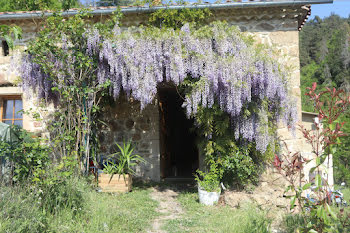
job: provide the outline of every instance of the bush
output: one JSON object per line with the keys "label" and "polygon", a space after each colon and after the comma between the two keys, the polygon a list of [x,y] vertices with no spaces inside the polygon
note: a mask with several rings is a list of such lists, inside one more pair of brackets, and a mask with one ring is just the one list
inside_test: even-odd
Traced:
{"label": "bush", "polygon": [[11,174],[7,182],[11,183],[25,181],[39,173],[46,167],[49,160],[49,149],[41,138],[34,137],[34,135],[30,133],[13,125],[12,129],[17,137],[18,135],[18,140],[11,142],[0,141],[0,157],[3,157],[11,164],[9,173]]}
{"label": "bush", "polygon": [[214,163],[210,165],[210,168],[208,172],[204,172],[199,170],[196,172],[199,174],[196,174],[195,179],[198,183],[201,188],[208,192],[220,192],[221,190],[220,186],[220,182],[222,175],[222,171],[219,169],[218,169],[216,164]]}
{"label": "bush", "polygon": [[256,183],[258,179],[258,167],[253,160],[249,155],[245,154],[238,150],[236,150],[229,154],[225,155],[222,161],[222,165],[224,170],[223,181],[226,184],[230,185],[234,184],[242,187],[247,184],[252,183]]}
{"label": "bush", "polygon": [[[297,214],[295,215],[288,215],[284,218],[283,225],[283,232],[289,233],[293,233],[297,231],[303,226],[305,225],[304,218],[302,215]],[[333,222],[333,223],[335,227],[331,230],[334,230],[328,232],[337,232],[341,233],[350,232],[350,214],[338,214],[338,219],[334,221]],[[306,219],[307,222],[312,221],[312,217],[311,219],[310,217]]]}
{"label": "bush", "polygon": [[[221,177],[226,186],[234,186],[241,189],[248,184],[256,184],[258,180],[259,169],[263,167],[264,163],[271,159],[273,154],[272,145],[268,145],[267,150],[263,153],[256,149],[256,143],[245,141],[240,138],[236,138],[235,133],[231,128],[231,121],[228,114],[222,111],[216,103],[210,108],[199,107],[195,119],[197,127],[198,135],[204,135],[200,139],[200,146],[205,153],[205,162],[208,167],[215,163],[217,167],[222,173]],[[274,132],[273,126],[269,124],[269,131]]]}

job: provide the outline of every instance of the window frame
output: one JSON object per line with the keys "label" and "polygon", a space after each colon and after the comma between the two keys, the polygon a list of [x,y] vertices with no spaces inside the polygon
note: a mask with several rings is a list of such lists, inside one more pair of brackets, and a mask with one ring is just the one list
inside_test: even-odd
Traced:
{"label": "window frame", "polygon": [[[0,122],[4,123],[4,121],[8,121],[11,120],[11,124],[14,125],[14,123],[17,119],[17,121],[21,120],[22,122],[22,129],[23,127],[23,116],[22,114],[22,118],[15,118],[15,100],[21,100],[22,102],[22,110],[23,108],[23,100],[21,95],[0,95]],[[13,108],[12,112],[12,116],[13,118],[9,118],[10,119],[4,118],[4,101],[6,100],[14,100],[14,104],[12,108]]]}

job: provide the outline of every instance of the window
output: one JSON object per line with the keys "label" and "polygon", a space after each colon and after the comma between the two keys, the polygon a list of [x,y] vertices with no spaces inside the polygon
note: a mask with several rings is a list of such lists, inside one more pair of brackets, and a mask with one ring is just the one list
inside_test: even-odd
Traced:
{"label": "window", "polygon": [[19,125],[17,126],[23,127],[23,114],[21,110],[23,110],[23,106],[21,97],[19,96],[8,96],[0,98],[1,107],[0,110],[0,116],[1,122],[8,124]]}

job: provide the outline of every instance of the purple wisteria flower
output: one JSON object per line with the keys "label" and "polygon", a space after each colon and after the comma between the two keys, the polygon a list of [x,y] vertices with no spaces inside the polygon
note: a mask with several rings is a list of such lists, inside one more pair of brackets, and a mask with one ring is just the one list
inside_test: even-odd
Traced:
{"label": "purple wisteria flower", "polygon": [[[289,100],[287,76],[269,56],[255,50],[253,46],[245,42],[245,36],[236,28],[223,23],[214,23],[202,29],[194,30],[186,23],[179,32],[172,29],[155,29],[151,31],[143,28],[131,28],[122,32],[119,27],[115,27],[110,38],[103,38],[97,28],[92,27],[87,29],[82,39],[85,44],[86,54],[96,60],[97,66],[95,73],[95,78],[100,85],[107,81],[111,82],[111,93],[116,99],[122,90],[141,103],[141,109],[145,108],[156,97],[158,84],[162,82],[169,82],[179,85],[189,76],[198,81],[189,94],[185,98],[184,107],[189,118],[196,115],[199,106],[210,108],[217,102],[221,109],[230,115],[232,126],[236,139],[243,139],[250,142],[255,141],[257,150],[264,152],[271,140],[268,130],[268,112],[277,120],[281,119],[293,129],[297,118],[296,104]],[[71,43],[65,34],[62,38],[63,48],[69,56],[69,60],[52,54],[47,54],[48,62],[52,63],[56,72],[45,73],[35,61],[35,55],[24,55],[22,64],[21,73],[24,90],[35,89],[40,97],[48,99],[56,97],[51,87],[57,87],[61,84],[56,80],[73,81],[74,63],[75,56],[72,50],[66,45]],[[253,104],[259,109],[249,115],[244,115],[244,109]]]}

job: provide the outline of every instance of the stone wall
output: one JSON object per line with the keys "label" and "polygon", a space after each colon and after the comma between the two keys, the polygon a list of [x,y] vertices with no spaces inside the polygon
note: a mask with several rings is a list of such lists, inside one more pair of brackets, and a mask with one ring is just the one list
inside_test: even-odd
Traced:
{"label": "stone wall", "polygon": [[[278,59],[280,63],[285,65],[286,68],[290,75],[289,86],[289,91],[291,92],[297,103],[298,119],[300,121],[302,117],[301,112],[301,101],[300,78],[300,71],[299,48],[299,32],[295,30],[293,31],[283,31],[261,32],[256,32],[252,33],[255,38],[257,43],[261,43],[266,44],[272,47],[278,51]],[[296,130],[295,135],[286,127],[282,124],[279,124],[277,132],[280,139],[285,141],[291,151],[298,151],[299,148],[302,148],[303,142],[302,135],[300,131]]]}
{"label": "stone wall", "polygon": [[99,141],[101,145],[101,155],[102,159],[107,159],[113,157],[111,154],[117,152],[118,148],[115,143],[122,145],[124,141],[132,141],[132,144],[135,148],[135,152],[141,156],[146,160],[145,164],[142,163],[136,167],[136,175],[144,178],[158,181],[160,178],[160,165],[159,160],[160,156],[159,133],[159,118],[157,101],[149,105],[142,111],[140,111],[140,104],[123,96],[116,100],[111,99],[108,104],[103,107],[101,116],[100,118],[102,122],[98,134]]}
{"label": "stone wall", "polygon": [[[236,25],[244,31],[253,35],[258,43],[263,43],[272,46],[279,51],[279,59],[283,64],[288,65],[290,73],[290,89],[297,100],[298,116],[301,120],[300,76],[299,57],[299,46],[298,31],[309,9],[304,7],[295,6],[293,7],[273,7],[228,9],[214,10],[212,16],[208,19],[208,23],[215,20],[224,20],[232,25]],[[137,167],[137,175],[154,180],[160,180],[159,117],[157,102],[149,106],[143,111],[139,113],[139,104],[120,99],[103,109],[103,114],[101,118],[107,125],[101,125],[101,129],[99,137],[102,147],[102,156],[106,156],[114,152],[116,148],[112,145],[116,142],[121,143],[123,140],[132,139],[136,147],[136,151],[147,160],[147,164]],[[20,46],[22,51],[25,47],[26,43],[32,39],[40,27],[41,22],[40,19],[28,19],[24,20],[10,20],[0,21],[1,24],[16,24],[23,28],[23,40],[16,41],[16,45]],[[0,86],[1,84],[1,79],[6,87],[0,87],[0,96],[4,94],[8,93],[8,88],[12,88],[14,81],[13,75],[10,77],[8,73],[10,57],[4,57],[0,52]],[[296,150],[304,144],[298,131],[294,138],[288,130],[288,129],[281,125],[278,130],[279,137],[286,140],[291,150]],[[138,14],[126,14],[121,21],[124,28],[132,26],[136,26],[144,24],[148,19],[148,15],[140,13]],[[41,130],[41,125],[27,116],[24,120],[24,128],[32,131]],[[25,110],[36,106],[35,99],[32,98],[27,100],[24,97],[25,105]],[[106,19],[106,16],[95,16],[93,20],[98,21]],[[17,88],[16,93],[20,95],[21,91]]]}
{"label": "stone wall", "polygon": [[[314,182],[314,181],[310,179],[313,179],[316,173],[310,174],[310,170],[312,167],[316,167],[316,155],[312,152],[313,150],[311,145],[304,139],[303,140],[303,144],[300,150],[303,157],[312,160],[304,166],[303,171],[305,175],[305,181],[308,182]],[[319,168],[321,173],[322,178],[327,181],[328,184],[332,189],[334,185],[333,166],[333,157],[334,156],[330,155],[328,157]],[[306,112],[302,112],[302,125],[308,130],[315,130],[315,121],[318,121],[318,114]]]}

